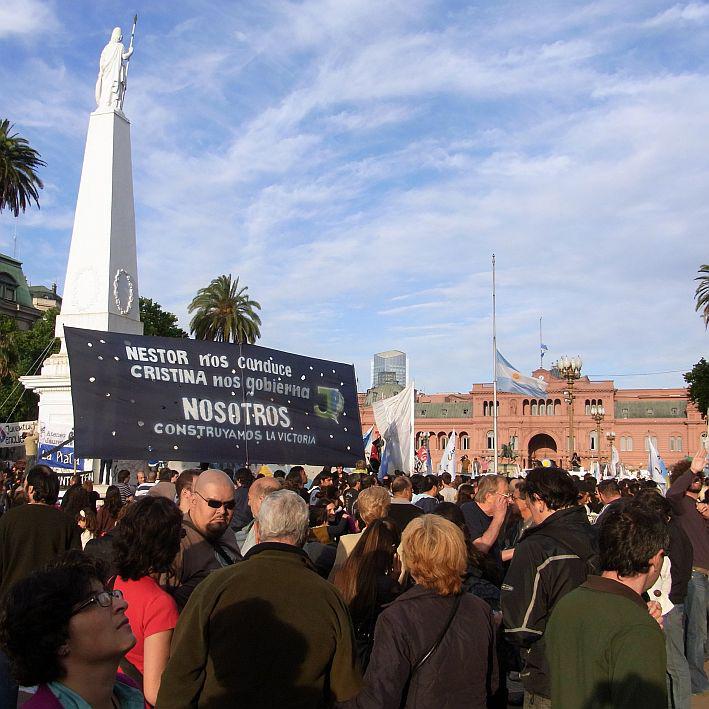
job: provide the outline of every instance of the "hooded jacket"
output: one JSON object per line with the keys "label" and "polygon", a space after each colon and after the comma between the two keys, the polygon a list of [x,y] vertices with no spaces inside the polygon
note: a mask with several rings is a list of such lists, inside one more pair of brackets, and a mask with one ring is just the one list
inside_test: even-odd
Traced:
{"label": "hooded jacket", "polygon": [[555,605],[562,597],[582,584],[590,573],[596,573],[598,566],[598,551],[596,531],[589,523],[584,507],[574,506],[557,511],[541,523],[526,530],[517,547],[502,587],[501,600],[506,640],[520,648],[524,668],[520,675],[526,691],[549,698],[551,694],[548,664],[545,657],[544,636],[547,622]]}

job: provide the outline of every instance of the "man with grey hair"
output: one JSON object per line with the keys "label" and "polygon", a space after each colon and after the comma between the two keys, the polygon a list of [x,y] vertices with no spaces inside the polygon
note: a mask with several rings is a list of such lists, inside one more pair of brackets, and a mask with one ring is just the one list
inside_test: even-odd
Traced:
{"label": "man with grey hair", "polygon": [[258,515],[262,502],[266,496],[282,488],[282,482],[276,478],[270,477],[263,477],[254,481],[249,488],[248,493],[248,504],[250,508],[254,519],[246,525],[243,529],[236,533],[237,540],[240,544],[242,554],[246,554],[256,543],[255,531],[256,533],[255,522]]}
{"label": "man with grey hair", "polygon": [[487,556],[488,560],[495,569],[500,583],[503,575],[503,562],[508,561],[512,558],[513,550],[502,551],[501,544],[506,516],[510,498],[507,480],[502,475],[483,475],[479,480],[477,492],[473,501],[465,503],[461,507],[470,536],[476,549]]}
{"label": "man with grey hair", "polygon": [[157,706],[161,709],[181,708],[187,706],[291,707],[301,709],[315,709],[348,700],[358,693],[362,681],[357,666],[352,624],[347,607],[337,589],[318,575],[302,548],[308,532],[308,506],[296,492],[279,489],[263,498],[254,524],[256,544],[246,555],[244,562],[212,573],[193,593],[178,623],[173,640],[170,659],[163,675]]}

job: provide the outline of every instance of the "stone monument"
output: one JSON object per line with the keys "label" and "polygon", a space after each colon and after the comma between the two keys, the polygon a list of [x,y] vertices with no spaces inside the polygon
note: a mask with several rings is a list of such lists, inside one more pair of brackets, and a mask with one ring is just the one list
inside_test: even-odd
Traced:
{"label": "stone monument", "polygon": [[[61,339],[61,350],[46,360],[39,375],[22,377],[23,386],[39,393],[40,456],[43,447],[66,440],[73,428],[73,418],[69,366],[63,336],[65,326],[141,335],[144,327],[140,321],[130,135],[130,123],[123,112],[129,61],[132,55],[136,16],[128,50],[123,47],[120,27],[114,29],[109,42],[101,53],[95,93],[97,107],[90,116],[66,275],[62,307],[56,322],[55,335]],[[98,462],[86,461],[86,470],[98,470]],[[74,451],[67,450],[60,464],[71,460]]]}

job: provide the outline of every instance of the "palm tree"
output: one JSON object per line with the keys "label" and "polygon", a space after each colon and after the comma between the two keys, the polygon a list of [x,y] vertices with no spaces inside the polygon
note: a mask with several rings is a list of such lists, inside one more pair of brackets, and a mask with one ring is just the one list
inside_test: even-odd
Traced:
{"label": "palm tree", "polygon": [[36,172],[37,168],[46,166],[46,162],[42,161],[38,152],[30,146],[27,140],[16,133],[10,133],[13,127],[7,119],[1,119],[0,124],[0,212],[8,207],[16,218],[22,210],[23,213],[33,200],[39,208],[38,190],[43,188],[43,184]]}
{"label": "palm tree", "polygon": [[260,318],[255,311],[262,309],[258,302],[249,299],[246,286],[239,288],[239,277],[232,281],[231,275],[222,275],[212,280],[207,287],[200,289],[188,308],[189,313],[195,313],[190,323],[190,329],[197,339],[253,344],[260,336]]}
{"label": "palm tree", "polygon": [[699,276],[694,280],[701,281],[695,292],[696,303],[695,310],[700,313],[705,323],[705,328],[709,326],[709,265],[702,265],[699,270]]}

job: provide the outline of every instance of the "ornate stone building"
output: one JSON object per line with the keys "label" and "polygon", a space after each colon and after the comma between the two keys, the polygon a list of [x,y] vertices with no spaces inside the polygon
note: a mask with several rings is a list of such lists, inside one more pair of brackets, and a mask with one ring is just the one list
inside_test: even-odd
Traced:
{"label": "ornate stone building", "polygon": [[[706,425],[697,409],[688,401],[686,389],[616,389],[614,381],[590,381],[586,376],[574,382],[573,419],[574,448],[586,468],[594,459],[606,464],[610,457],[609,433],[614,435],[614,443],[622,463],[632,467],[645,467],[648,459],[648,438],[652,439],[667,465],[695,452],[706,433]],[[555,376],[549,370],[539,369],[532,374],[548,382],[547,396],[543,400],[507,393],[498,393],[498,450],[504,444],[511,444],[517,456],[516,462],[526,468],[534,458],[550,458],[565,466],[569,463],[569,410],[566,402],[568,387],[566,381]],[[416,394],[415,419],[416,447],[420,446],[427,434],[435,471],[452,430],[458,434],[458,460],[465,453],[472,459],[492,458],[493,452],[493,384],[474,384],[468,393]],[[391,384],[385,392],[372,389],[360,396],[360,412],[364,432],[374,423],[372,401],[395,394]],[[594,406],[602,406],[605,413],[599,425],[591,415]]]}
{"label": "ornate stone building", "polygon": [[16,320],[19,330],[29,330],[32,325],[42,314],[38,309],[34,307],[32,297],[23,271],[21,262],[4,254],[0,254],[0,316],[6,316]]}

